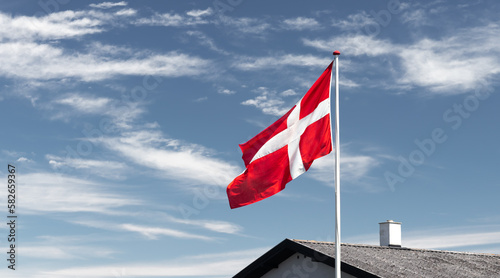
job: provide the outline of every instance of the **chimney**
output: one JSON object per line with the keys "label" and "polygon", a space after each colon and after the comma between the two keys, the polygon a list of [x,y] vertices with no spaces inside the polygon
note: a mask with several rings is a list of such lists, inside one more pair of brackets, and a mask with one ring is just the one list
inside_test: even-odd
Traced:
{"label": "chimney", "polygon": [[388,220],[385,222],[379,223],[380,227],[380,246],[397,247],[401,247],[401,222],[396,222],[392,220]]}

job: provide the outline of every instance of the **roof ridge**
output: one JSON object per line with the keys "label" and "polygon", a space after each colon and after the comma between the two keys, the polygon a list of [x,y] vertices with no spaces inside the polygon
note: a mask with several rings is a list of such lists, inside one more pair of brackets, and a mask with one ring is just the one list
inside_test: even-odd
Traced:
{"label": "roof ridge", "polygon": [[[341,246],[348,246],[368,248],[381,249],[404,250],[424,252],[448,253],[457,254],[462,254],[478,256],[488,256],[499,257],[500,254],[484,253],[479,253],[460,251],[439,250],[429,249],[415,248],[403,247],[405,246],[399,247],[392,247],[375,245],[365,244],[343,243],[341,243]],[[293,241],[299,243],[325,244],[334,245],[336,244],[334,242],[322,241],[311,240],[290,239]]]}

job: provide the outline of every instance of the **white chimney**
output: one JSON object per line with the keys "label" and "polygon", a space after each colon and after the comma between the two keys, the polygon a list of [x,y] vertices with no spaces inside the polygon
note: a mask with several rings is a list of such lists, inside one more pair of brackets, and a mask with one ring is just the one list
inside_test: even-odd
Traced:
{"label": "white chimney", "polygon": [[396,222],[392,220],[388,220],[385,222],[379,223],[380,227],[380,246],[399,247],[401,247],[401,222]]}

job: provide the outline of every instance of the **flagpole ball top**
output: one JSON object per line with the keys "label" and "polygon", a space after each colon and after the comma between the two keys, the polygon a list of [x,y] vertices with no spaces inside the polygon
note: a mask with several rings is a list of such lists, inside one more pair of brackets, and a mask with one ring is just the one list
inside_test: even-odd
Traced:
{"label": "flagpole ball top", "polygon": [[336,50],[333,52],[333,55],[340,55],[340,51]]}

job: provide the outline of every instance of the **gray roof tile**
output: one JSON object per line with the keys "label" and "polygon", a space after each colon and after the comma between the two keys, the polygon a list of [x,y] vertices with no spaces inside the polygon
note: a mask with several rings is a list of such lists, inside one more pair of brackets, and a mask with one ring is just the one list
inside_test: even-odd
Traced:
{"label": "gray roof tile", "polygon": [[[341,244],[341,250],[342,262],[379,277],[389,278],[410,277],[434,278],[439,277],[445,278],[472,277],[500,277],[500,255],[444,251],[421,249],[390,247],[386,247],[358,244]],[[302,240],[291,240],[296,243],[332,258],[335,257],[334,243]]]}

